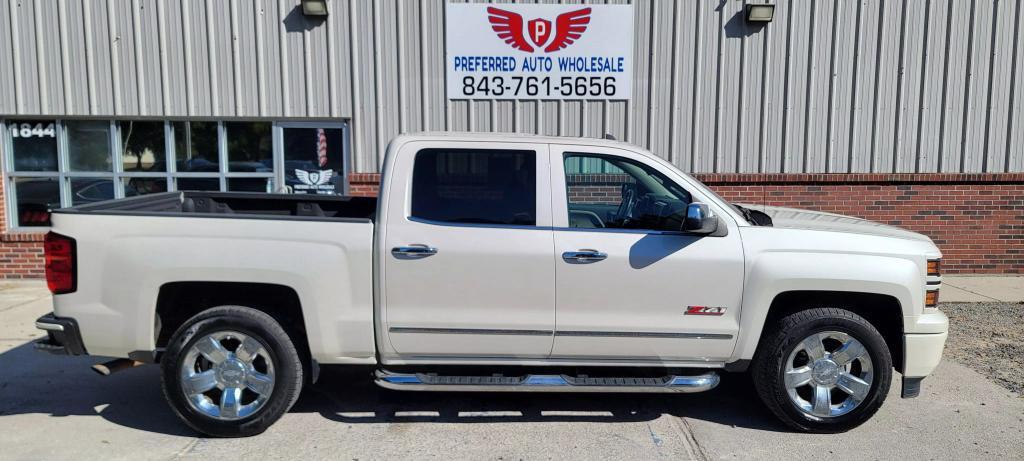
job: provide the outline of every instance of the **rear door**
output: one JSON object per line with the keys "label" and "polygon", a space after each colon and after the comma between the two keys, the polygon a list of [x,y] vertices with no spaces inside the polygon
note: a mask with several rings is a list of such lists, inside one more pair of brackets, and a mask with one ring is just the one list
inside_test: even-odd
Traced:
{"label": "rear door", "polygon": [[735,224],[723,212],[720,226],[728,227],[727,236],[693,235],[679,231],[687,205],[695,201],[708,202],[678,174],[642,155],[619,149],[601,147],[552,145],[553,218],[555,225],[557,316],[552,359],[589,359],[663,362],[720,360],[730,357],[736,340],[744,265],[740,236]]}
{"label": "rear door", "polygon": [[400,174],[391,175],[384,233],[382,304],[383,324],[393,353],[405,358],[429,357],[542,358],[550,353],[554,323],[554,261],[547,145],[525,143],[417,142],[406,145],[391,167]]}

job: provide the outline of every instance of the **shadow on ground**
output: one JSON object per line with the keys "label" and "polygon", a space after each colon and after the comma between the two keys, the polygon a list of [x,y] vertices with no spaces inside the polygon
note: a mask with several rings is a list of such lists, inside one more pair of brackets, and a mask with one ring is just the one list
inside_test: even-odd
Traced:
{"label": "shadow on ground", "polygon": [[[395,422],[409,423],[596,422],[610,423],[648,421],[667,415],[700,419],[725,425],[772,431],[786,431],[761,404],[746,375],[726,374],[721,385],[713,391],[696,394],[446,393],[392,391],[379,388],[372,383],[370,368],[324,367],[319,382],[305,391],[291,412],[318,413],[328,420],[349,424]],[[62,417],[75,415],[100,417],[112,423],[133,429],[170,435],[189,436],[196,435],[176,418],[163,400],[158,366],[148,365],[124,371],[109,377],[98,376],[88,368],[101,358],[53,356],[34,351],[31,344],[23,344],[0,355],[0,422],[8,415],[33,413]]]}

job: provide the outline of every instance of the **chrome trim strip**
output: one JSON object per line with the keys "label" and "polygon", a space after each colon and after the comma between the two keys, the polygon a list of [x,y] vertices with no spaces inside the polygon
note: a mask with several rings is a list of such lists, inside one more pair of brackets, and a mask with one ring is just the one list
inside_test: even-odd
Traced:
{"label": "chrome trim strip", "polygon": [[734,335],[728,334],[702,333],[680,333],[658,332],[626,332],[604,331],[556,331],[554,336],[577,337],[613,337],[636,338],[661,338],[684,339],[732,339]]}
{"label": "chrome trim strip", "polygon": [[390,327],[389,332],[394,333],[431,334],[465,334],[488,335],[508,335],[531,336],[551,336],[554,332],[550,330],[527,330],[505,329],[470,329],[448,328],[431,328],[409,327]]}
{"label": "chrome trim strip", "polygon": [[447,383],[435,384],[423,381],[418,373],[396,373],[379,369],[375,373],[375,384],[381,387],[394,390],[422,391],[511,392],[587,392],[610,393],[693,393],[707,391],[719,385],[720,378],[717,373],[711,372],[694,376],[681,376],[671,375],[662,383],[645,385],[623,384],[615,384],[616,378],[595,381],[607,381],[607,384],[579,384],[571,382],[565,375],[529,375],[518,377],[456,377],[448,378],[465,378],[466,383]]}

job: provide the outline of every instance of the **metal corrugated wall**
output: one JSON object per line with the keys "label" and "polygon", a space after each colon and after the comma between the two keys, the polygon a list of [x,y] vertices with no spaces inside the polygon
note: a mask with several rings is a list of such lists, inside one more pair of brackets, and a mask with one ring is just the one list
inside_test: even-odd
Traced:
{"label": "metal corrugated wall", "polygon": [[0,20],[0,115],[257,118],[342,118],[351,120],[355,171],[375,172],[387,139],[400,132],[426,130],[512,131],[573,136],[613,136],[647,147],[691,172],[998,172],[1024,170],[1024,44],[1020,38],[1024,0],[778,0],[775,21],[762,28],[749,28],[742,19],[743,0],[675,1],[636,0],[634,96],[630,102],[558,101],[447,101],[444,94],[444,0],[331,0],[327,20],[306,19],[294,0],[2,0]]}

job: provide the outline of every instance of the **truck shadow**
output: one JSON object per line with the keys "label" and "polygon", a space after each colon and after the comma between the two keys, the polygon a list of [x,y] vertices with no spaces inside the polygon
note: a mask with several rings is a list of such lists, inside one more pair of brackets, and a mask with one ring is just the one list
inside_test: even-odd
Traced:
{"label": "truck shadow", "polygon": [[[639,394],[457,393],[425,393],[390,391],[373,385],[369,368],[324,367],[319,382],[305,390],[291,413],[316,413],[329,420],[351,424],[376,423],[444,423],[603,422],[610,423],[650,421],[666,415],[699,419],[726,425],[773,431],[786,431],[760,403],[752,386],[744,375],[726,375],[718,389],[698,394]],[[92,364],[102,362],[101,358],[52,356],[36,352],[30,342],[0,354],[0,425],[6,417],[22,414],[46,414],[54,417],[79,416],[98,416],[111,423],[137,430],[179,436],[197,436],[179,420],[166,405],[161,389],[159,368],[151,365],[126,370],[109,377],[101,377],[88,369]]]}

